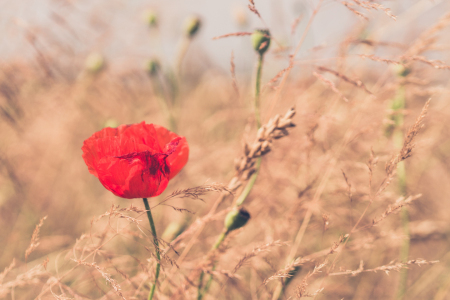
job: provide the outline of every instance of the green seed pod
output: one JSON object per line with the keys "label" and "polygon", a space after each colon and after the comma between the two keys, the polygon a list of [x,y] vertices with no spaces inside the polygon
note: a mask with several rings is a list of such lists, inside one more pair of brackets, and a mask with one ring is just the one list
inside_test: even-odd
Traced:
{"label": "green seed pod", "polygon": [[144,13],[144,19],[147,25],[151,28],[156,28],[158,25],[158,17],[155,11],[151,10],[149,10]]}
{"label": "green seed pod", "polygon": [[242,208],[236,208],[229,212],[226,217],[225,220],[224,225],[228,233],[229,232],[244,226],[250,218],[250,214],[245,209],[241,207]]}
{"label": "green seed pod", "polygon": [[160,63],[158,59],[152,59],[150,60],[149,60],[146,66],[146,70],[149,75],[150,76],[152,77],[157,75],[161,67]]}
{"label": "green seed pod", "polygon": [[406,65],[402,65],[398,64],[400,65],[394,65],[393,68],[394,72],[400,77],[405,77],[411,73],[411,69],[405,66]]}
{"label": "green seed pod", "polygon": [[253,47],[260,55],[263,55],[268,49],[270,45],[270,39],[271,41],[269,29],[268,30],[256,29],[251,36],[251,39]]}
{"label": "green seed pod", "polygon": [[193,38],[201,27],[201,19],[195,16],[189,16],[185,21],[184,25],[183,30],[185,34],[188,38]]}
{"label": "green seed pod", "polygon": [[105,66],[105,61],[102,55],[99,53],[93,52],[95,53],[88,54],[90,55],[86,58],[85,65],[86,70],[90,73],[95,74],[101,71]]}

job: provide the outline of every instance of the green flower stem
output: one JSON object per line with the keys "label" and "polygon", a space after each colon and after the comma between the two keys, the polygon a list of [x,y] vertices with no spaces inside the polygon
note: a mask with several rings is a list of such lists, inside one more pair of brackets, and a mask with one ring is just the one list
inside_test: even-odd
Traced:
{"label": "green flower stem", "polygon": [[[254,103],[255,109],[255,117],[257,124],[257,129],[261,128],[260,105],[260,88],[262,71],[263,61],[263,55],[259,55],[257,70],[255,86],[255,99]],[[236,202],[236,206],[241,206],[251,191],[255,183],[259,173],[262,158],[260,156],[256,162],[256,166],[255,171],[252,175],[245,188],[240,195]]]}
{"label": "green flower stem", "polygon": [[225,238],[228,234],[229,232],[225,230],[224,230],[219,237],[216,242],[213,246],[211,250],[213,251],[219,248],[219,247]]}
{"label": "green flower stem", "polygon": [[[263,55],[259,54],[258,61],[257,69],[255,85],[255,98],[254,103],[255,117],[258,130],[261,126],[260,107],[260,90],[261,80],[263,61]],[[250,193],[255,183],[258,176],[261,164],[261,156],[257,160],[254,174],[252,175],[244,189],[237,200],[235,206],[241,206],[247,197]],[[198,287],[198,295],[197,300],[201,300],[203,296],[207,293],[212,282],[213,278],[211,274],[202,292],[202,283],[204,272],[202,272],[199,279],[200,281]],[[211,250],[213,251],[219,248],[219,247],[227,235],[229,231],[224,230],[219,237],[216,242],[213,246]],[[214,264],[212,270],[215,271],[215,266]]]}
{"label": "green flower stem", "polygon": [[236,206],[241,206],[247,197],[250,193],[255,183],[259,173],[261,162],[261,157],[259,157],[256,162],[256,166],[255,171],[252,175],[243,191],[242,192],[236,202]]}
{"label": "green flower stem", "polygon": [[179,82],[181,79],[181,77],[182,65],[187,52],[192,40],[191,38],[187,37],[183,37],[178,46],[176,64],[176,75]]}
{"label": "green flower stem", "polygon": [[[202,283],[204,275],[204,272],[202,271],[199,278],[198,293],[197,300],[201,300],[203,296],[207,293],[212,282],[213,278],[211,274],[210,276],[207,283],[202,292]],[[219,248],[219,247],[228,234],[230,232],[225,230],[224,230],[218,238],[216,242],[212,247],[210,251],[211,252]],[[213,271],[214,271],[216,266],[214,264],[212,270]]]}
{"label": "green flower stem", "polygon": [[201,300],[205,291],[202,291],[202,289],[203,285],[202,287],[203,282],[204,272],[202,271],[199,277],[198,291],[197,300]]}
{"label": "green flower stem", "polygon": [[149,204],[147,198],[143,198],[144,203],[146,211],[147,211],[147,216],[149,221],[153,236],[154,240],[154,244],[156,248],[156,249],[155,253],[158,261],[156,266],[155,279],[154,283],[149,294],[148,299],[148,300],[152,300],[153,298],[160,271],[160,265],[159,260],[160,262],[160,257],[159,248],[158,250],[159,244],[157,238],[156,231]]}
{"label": "green flower stem", "polygon": [[255,98],[254,102],[255,116],[256,121],[258,130],[261,126],[260,107],[260,88],[262,71],[263,61],[263,55],[259,55],[258,62],[256,78],[255,87]]}

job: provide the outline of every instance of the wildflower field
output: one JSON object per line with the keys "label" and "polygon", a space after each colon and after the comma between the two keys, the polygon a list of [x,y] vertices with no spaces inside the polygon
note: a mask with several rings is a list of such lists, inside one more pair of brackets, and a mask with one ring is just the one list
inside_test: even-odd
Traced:
{"label": "wildflower field", "polygon": [[3,2],[0,78],[0,299],[198,299],[450,299],[450,2],[445,0],[377,1],[286,0],[198,1],[150,1],[42,1]]}

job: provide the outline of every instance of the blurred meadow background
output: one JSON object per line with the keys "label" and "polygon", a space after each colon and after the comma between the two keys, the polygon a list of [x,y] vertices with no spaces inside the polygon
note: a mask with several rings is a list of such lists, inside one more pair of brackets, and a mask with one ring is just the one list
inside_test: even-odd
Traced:
{"label": "blurred meadow background", "polygon": [[[90,174],[80,154],[83,141],[101,128],[143,122],[159,124],[187,138],[191,158],[181,173],[172,179],[163,195],[149,199],[156,225],[162,269],[153,299],[450,299],[450,81],[450,1],[434,0],[375,1],[287,0],[221,1],[24,0],[0,2],[0,218],[0,299],[146,299],[155,277],[155,247],[141,199],[120,199],[108,191]],[[251,215],[245,226],[229,232],[218,245],[226,215],[236,207],[244,208]],[[260,28],[270,31],[270,48],[261,55],[250,35]],[[258,61],[262,67],[262,77],[258,80]]]}

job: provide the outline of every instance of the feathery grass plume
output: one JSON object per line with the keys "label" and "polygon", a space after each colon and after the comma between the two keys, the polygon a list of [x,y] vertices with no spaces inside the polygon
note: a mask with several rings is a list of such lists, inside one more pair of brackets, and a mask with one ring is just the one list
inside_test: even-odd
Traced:
{"label": "feathery grass plume", "polygon": [[348,102],[349,101],[342,92],[337,89],[334,83],[330,80],[326,78],[322,75],[316,72],[313,72],[313,75],[330,87],[331,90],[337,94],[341,98],[346,102]]}
{"label": "feathery grass plume", "polygon": [[239,269],[249,262],[252,258],[262,253],[270,251],[270,248],[275,247],[279,247],[287,245],[287,244],[288,243],[277,240],[278,241],[273,241],[253,248],[251,252],[245,254],[238,262],[232,271],[232,273],[236,273]]}
{"label": "feathery grass plume", "polygon": [[256,8],[255,5],[254,0],[249,0],[250,4],[248,4],[248,6],[249,10],[259,17],[261,20],[261,16],[259,12]]}
{"label": "feathery grass plume", "polygon": [[325,267],[328,262],[326,260],[325,262],[319,265],[314,267],[313,271],[308,273],[304,278],[301,283],[301,284],[296,287],[296,295],[298,298],[307,297],[314,297],[319,294],[325,289],[321,288],[317,290],[313,293],[309,293],[305,290],[308,285],[308,280],[313,276],[319,274],[317,273],[321,273],[321,269]]}
{"label": "feathery grass plume", "polygon": [[364,269],[364,264],[361,260],[360,265],[357,270],[348,270],[341,272],[329,273],[328,276],[338,276],[347,275],[354,276],[358,275],[362,273],[382,271],[387,275],[392,271],[399,271],[403,269],[407,268],[411,265],[415,265],[419,266],[426,265],[435,264],[439,262],[438,260],[432,261],[428,261],[421,259],[416,259],[403,262],[398,263],[392,262],[390,264],[381,266],[371,269]]}
{"label": "feathery grass plume", "polygon": [[14,293],[15,290],[21,288],[26,288],[24,287],[30,288],[33,286],[40,285],[48,279],[49,275],[47,271],[43,269],[43,265],[39,264],[25,272],[18,275],[12,280],[0,284],[0,298],[3,298],[10,294]]}
{"label": "feathery grass plume", "polygon": [[211,38],[214,40],[228,37],[235,36],[245,36],[254,34],[251,32],[237,32],[235,33],[231,33],[218,36]]}
{"label": "feathery grass plume", "polygon": [[176,190],[170,194],[165,197],[163,201],[159,202],[158,205],[162,204],[172,199],[177,198],[189,198],[195,200],[199,200],[204,201],[201,197],[210,192],[223,193],[234,194],[228,187],[223,184],[219,183],[213,183],[211,184],[207,184],[191,188]]}
{"label": "feathery grass plume", "polygon": [[347,76],[336,71],[323,66],[318,66],[317,69],[322,72],[325,72],[330,73],[339,78],[340,78],[346,82],[351,84],[355,86],[356,87],[363,89],[366,93],[371,94],[372,94],[367,88],[361,80],[357,79],[352,79]]}
{"label": "feathery grass plume", "polygon": [[232,51],[230,61],[230,71],[232,80],[232,84],[233,88],[235,91],[237,98],[240,98],[240,94],[239,89],[237,82],[235,70],[234,58],[234,54]]}
{"label": "feathery grass plume", "polygon": [[[248,180],[255,171],[255,167],[256,159],[265,155],[271,151],[273,141],[289,135],[289,128],[296,127],[292,120],[296,112],[294,108],[290,108],[284,116],[278,115],[272,118],[265,124],[258,129],[255,141],[251,144],[245,143],[243,151],[243,155],[235,161],[235,170],[236,170],[234,182],[238,185],[244,181]],[[240,205],[243,200],[238,199],[236,203]]]}
{"label": "feathery grass plume", "polygon": [[16,266],[16,262],[14,258],[8,267],[5,267],[4,271],[1,273],[0,274],[0,285],[3,284],[4,279],[9,272]]}
{"label": "feathery grass plume", "polygon": [[409,205],[415,200],[421,197],[423,195],[419,194],[418,195],[410,196],[406,198],[402,196],[398,199],[397,199],[393,205],[389,205],[387,209],[378,217],[373,219],[372,224],[371,226],[375,226],[389,216],[389,215],[398,213],[403,206]]}
{"label": "feathery grass plume", "polygon": [[93,268],[98,271],[101,275],[106,281],[106,282],[110,284],[116,294],[124,300],[126,300],[126,299],[122,293],[121,288],[117,281],[112,278],[110,274],[104,271],[104,269],[99,266],[94,262],[93,263],[89,263],[85,261],[79,260],[72,260],[78,264],[76,265],[81,265]]}
{"label": "feathery grass plume", "polygon": [[47,216],[46,216],[42,218],[41,218],[38,225],[36,225],[35,229],[33,232],[30,243],[29,247],[26,249],[25,254],[25,260],[26,262],[28,258],[31,253],[38,247],[40,243],[39,240],[39,236],[40,230],[44,223],[44,222],[47,218]]}

